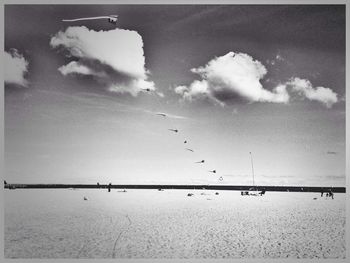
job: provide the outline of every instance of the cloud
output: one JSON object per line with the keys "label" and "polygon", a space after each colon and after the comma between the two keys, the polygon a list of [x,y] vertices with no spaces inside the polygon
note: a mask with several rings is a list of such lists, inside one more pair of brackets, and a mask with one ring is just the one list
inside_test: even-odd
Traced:
{"label": "cloud", "polygon": [[277,54],[275,58],[277,61],[284,61],[284,58],[279,54]]}
{"label": "cloud", "polygon": [[104,76],[104,74],[102,73],[96,72],[94,71],[90,68],[78,62],[74,61],[73,61],[65,65],[58,68],[58,69],[61,73],[61,74],[65,76],[69,74],[78,74],[85,75]]}
{"label": "cloud", "polygon": [[266,63],[271,65],[274,66],[277,62],[281,62],[285,60],[283,56],[282,58],[282,55],[278,53],[277,53],[275,57],[273,59],[269,60],[270,59],[266,60]]}
{"label": "cloud", "polygon": [[304,97],[310,100],[313,100],[318,101],[324,104],[327,108],[331,108],[333,104],[337,102],[338,101],[337,94],[329,88],[322,87],[318,87],[314,88],[309,80],[296,77],[291,79],[291,80],[287,82],[287,85],[290,85],[293,91],[297,93],[302,97]]}
{"label": "cloud", "polygon": [[21,86],[26,87],[28,86],[28,82],[25,78],[25,75],[28,71],[28,66],[29,64],[27,60],[15,49],[11,49],[10,52],[5,52],[4,57],[4,63],[5,73],[4,77],[5,83],[7,83],[16,84]]}
{"label": "cloud", "polygon": [[[287,104],[290,100],[291,96],[298,98],[317,101],[322,103],[328,108],[338,101],[336,93],[329,88],[321,87],[314,88],[309,80],[297,78],[293,78],[283,83],[281,83],[271,90],[265,89],[260,82],[267,73],[265,66],[259,61],[252,58],[249,54],[229,52],[226,55],[212,59],[204,67],[194,68],[190,70],[200,76],[201,80],[195,80],[187,86],[183,85],[175,87],[174,91],[185,99],[190,101],[201,98],[207,98],[220,104],[224,105],[231,101],[239,99],[243,99],[249,102],[261,102],[280,103]],[[277,55],[275,59],[282,60],[284,59]]]}
{"label": "cloud", "polygon": [[129,93],[136,96],[140,90],[145,89],[155,90],[154,83],[148,80],[148,72],[145,67],[145,61],[142,37],[135,31],[117,29],[106,31],[93,31],[83,26],[81,27],[68,27],[65,32],[61,31],[51,38],[50,43],[51,47],[56,48],[60,47],[69,52],[69,55],[77,59],[77,61],[72,61],[66,65],[61,66],[58,70],[64,75],[76,74],[93,76],[98,82],[106,86],[109,91],[123,93]]}
{"label": "cloud", "polygon": [[247,54],[230,52],[223,56],[214,58],[203,67],[195,68],[191,69],[192,72],[197,74],[203,79],[194,81],[188,86],[179,86],[175,88],[175,92],[182,95],[185,99],[192,100],[199,97],[205,97],[224,104],[228,101],[234,98],[239,97],[251,102],[263,102],[286,103],[290,100],[285,86],[280,86],[271,91],[264,89],[260,81],[265,75],[267,71],[264,65]]}

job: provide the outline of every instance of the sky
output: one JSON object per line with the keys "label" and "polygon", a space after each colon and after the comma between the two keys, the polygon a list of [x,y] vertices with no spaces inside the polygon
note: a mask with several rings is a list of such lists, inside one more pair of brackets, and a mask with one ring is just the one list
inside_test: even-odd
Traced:
{"label": "sky", "polygon": [[[5,105],[5,180],[15,183],[175,183],[252,184],[252,160],[256,185],[275,185],[345,186],[345,5],[339,5],[58,5],[5,5],[5,51],[4,55]],[[118,14],[117,24],[109,23],[107,18],[66,22],[61,20]]]}

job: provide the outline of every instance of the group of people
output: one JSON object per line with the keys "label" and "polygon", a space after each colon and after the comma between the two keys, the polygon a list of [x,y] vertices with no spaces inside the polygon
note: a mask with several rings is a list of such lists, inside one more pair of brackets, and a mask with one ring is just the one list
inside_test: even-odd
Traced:
{"label": "group of people", "polygon": [[253,193],[252,193],[248,191],[241,191],[241,194],[242,196],[247,195],[252,195],[259,196],[257,195],[263,196],[265,194],[266,190],[262,189],[264,190],[260,190],[262,191],[255,193],[257,192]]}
{"label": "group of people", "polygon": [[[332,197],[330,198],[334,199],[334,194],[330,189],[326,191],[326,197]],[[321,197],[323,197],[324,193],[323,189],[322,191],[321,189]]]}

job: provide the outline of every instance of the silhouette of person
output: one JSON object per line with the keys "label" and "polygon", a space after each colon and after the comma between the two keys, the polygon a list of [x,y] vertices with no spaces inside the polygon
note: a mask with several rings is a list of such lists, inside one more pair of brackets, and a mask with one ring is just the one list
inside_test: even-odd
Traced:
{"label": "silhouette of person", "polygon": [[333,197],[331,198],[334,199],[334,195],[332,191],[330,189],[329,193],[329,197]]}

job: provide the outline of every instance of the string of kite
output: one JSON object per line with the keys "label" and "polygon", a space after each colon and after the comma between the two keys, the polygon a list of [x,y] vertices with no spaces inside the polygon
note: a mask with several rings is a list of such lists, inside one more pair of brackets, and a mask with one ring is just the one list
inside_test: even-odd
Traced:
{"label": "string of kite", "polygon": [[[166,119],[170,121],[172,126],[171,129],[169,126],[168,131],[171,132],[175,134],[179,134],[181,133],[179,129],[175,126],[171,120],[172,119],[169,114],[162,112],[158,112],[154,114],[160,117],[164,120]],[[146,93],[154,95],[154,97],[158,107],[161,108],[160,105],[161,104],[158,100],[158,94],[152,90],[150,89],[142,89],[142,91],[146,92]],[[205,159],[201,159],[196,161],[193,163],[197,165],[202,165],[205,163],[207,163]],[[189,148],[187,147],[183,149],[185,150],[194,154],[195,150],[193,147]],[[183,139],[183,144],[189,145],[190,143],[186,136],[184,140]],[[218,172],[216,171],[218,170],[215,169],[207,171],[208,173],[215,174]],[[218,179],[219,181],[223,181],[223,177],[221,175]]]}

